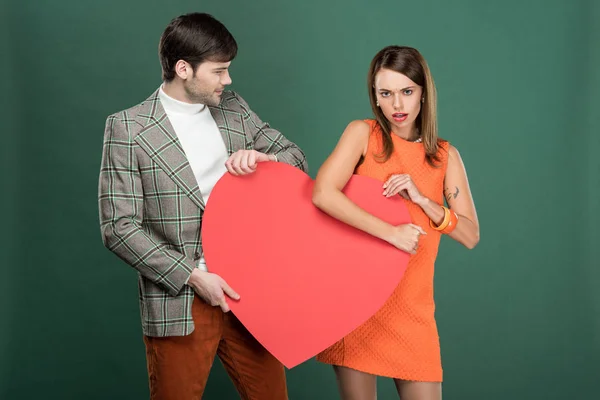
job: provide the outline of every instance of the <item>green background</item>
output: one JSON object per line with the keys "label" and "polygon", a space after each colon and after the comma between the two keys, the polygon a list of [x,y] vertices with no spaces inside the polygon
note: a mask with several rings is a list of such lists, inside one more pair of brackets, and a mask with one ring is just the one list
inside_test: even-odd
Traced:
{"label": "green background", "polygon": [[[0,301],[0,399],[141,399],[149,397],[134,272],[102,246],[98,224],[97,187],[105,116],[143,101],[160,85],[157,39],[171,18],[190,11],[209,11],[228,26],[241,47],[232,69],[233,86],[259,115],[305,149],[313,178],[349,120],[371,117],[365,83],[369,61],[380,48],[393,43],[418,47],[428,61],[438,87],[440,134],[458,148],[466,165],[481,224],[481,243],[471,252],[448,239],[443,240],[436,267],[436,300],[445,374],[444,399],[468,400],[594,399],[600,371],[599,213],[600,205],[599,119],[600,95],[600,4],[592,0],[417,1],[208,1],[172,0],[39,1],[21,0],[0,5],[2,91],[2,205]],[[311,360],[288,372],[290,399],[334,399],[338,396],[331,368]],[[205,399],[235,399],[237,395],[218,361],[210,377]],[[391,380],[379,379],[380,399],[396,398]]]}

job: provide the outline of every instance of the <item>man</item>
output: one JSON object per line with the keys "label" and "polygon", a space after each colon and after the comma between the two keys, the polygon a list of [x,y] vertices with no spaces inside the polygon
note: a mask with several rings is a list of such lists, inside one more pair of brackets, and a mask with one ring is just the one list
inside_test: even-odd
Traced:
{"label": "man", "polygon": [[[307,171],[305,154],[293,143],[260,119],[237,93],[224,90],[231,82],[228,69],[237,52],[237,43],[226,27],[210,15],[195,13],[176,17],[168,26],[160,39],[159,52],[163,75],[163,85],[141,104],[109,116],[107,120],[99,185],[99,205],[102,236],[105,246],[139,272],[140,307],[152,399],[201,399],[214,357],[218,355],[243,399],[287,399],[284,367],[258,343],[228,310],[225,295],[237,300],[240,296],[220,277],[208,271],[204,261],[201,240],[201,226],[204,207],[214,185],[226,171],[236,175],[252,174],[259,162],[274,161],[287,163]],[[247,194],[240,193],[238,202]]]}

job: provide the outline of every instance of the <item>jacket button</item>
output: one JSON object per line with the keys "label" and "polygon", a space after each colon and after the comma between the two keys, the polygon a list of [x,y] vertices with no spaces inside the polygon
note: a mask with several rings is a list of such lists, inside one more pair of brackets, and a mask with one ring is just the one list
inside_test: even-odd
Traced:
{"label": "jacket button", "polygon": [[194,255],[194,261],[197,261],[201,259],[201,254],[198,252],[197,251]]}

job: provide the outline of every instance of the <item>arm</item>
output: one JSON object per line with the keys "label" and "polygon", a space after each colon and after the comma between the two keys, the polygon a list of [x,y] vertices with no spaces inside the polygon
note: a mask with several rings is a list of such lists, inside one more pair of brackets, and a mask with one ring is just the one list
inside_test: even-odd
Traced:
{"label": "arm", "polygon": [[[449,208],[456,212],[459,218],[455,229],[448,235],[452,238],[462,244],[469,249],[473,249],[479,241],[479,225],[476,211],[469,186],[465,168],[459,153],[453,146],[450,146],[448,164],[444,182],[444,195],[448,204]],[[424,198],[417,203],[435,224],[439,225],[443,219],[444,215],[444,211],[440,205],[428,198]]]}
{"label": "arm", "polygon": [[457,213],[459,218],[456,228],[449,236],[470,249],[474,248],[479,241],[480,237],[479,223],[466,172],[463,162],[458,151],[452,145],[449,150],[449,159],[444,184],[444,194],[449,207]]}
{"label": "arm", "polygon": [[235,93],[235,95],[245,112],[244,117],[248,125],[252,131],[252,136],[255,141],[254,149],[259,152],[270,155],[274,155],[276,158],[272,159],[280,162],[284,162],[307,172],[308,168],[306,158],[304,153],[297,145],[290,141],[282,134],[278,131],[270,127],[268,123],[262,121],[257,114],[253,112],[245,101],[239,94]]}
{"label": "arm", "polygon": [[370,214],[351,201],[342,191],[353,174],[356,165],[361,157],[366,151],[370,130],[368,124],[362,121],[353,121],[347,127],[334,150],[319,170],[313,190],[313,202],[315,206],[331,216],[349,225],[366,232],[395,246],[410,253],[414,252],[419,233],[425,233],[422,229],[414,225],[408,224],[395,227]]}
{"label": "arm", "polygon": [[135,144],[132,140],[128,126],[124,125],[117,117],[112,116],[107,119],[105,130],[101,168],[99,182],[99,204],[101,233],[104,245],[117,256],[136,269],[144,276],[174,296],[178,294],[190,276],[195,267],[183,254],[172,250],[168,250],[154,241],[141,227],[143,219],[143,190],[135,152]]}

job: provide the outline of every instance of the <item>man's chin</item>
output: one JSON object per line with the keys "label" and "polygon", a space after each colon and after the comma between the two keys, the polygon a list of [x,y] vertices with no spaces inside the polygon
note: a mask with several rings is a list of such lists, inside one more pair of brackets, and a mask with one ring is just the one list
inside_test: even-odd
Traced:
{"label": "man's chin", "polygon": [[217,94],[213,96],[212,96],[210,100],[210,104],[207,105],[211,106],[218,106],[221,102],[222,95],[221,94]]}

